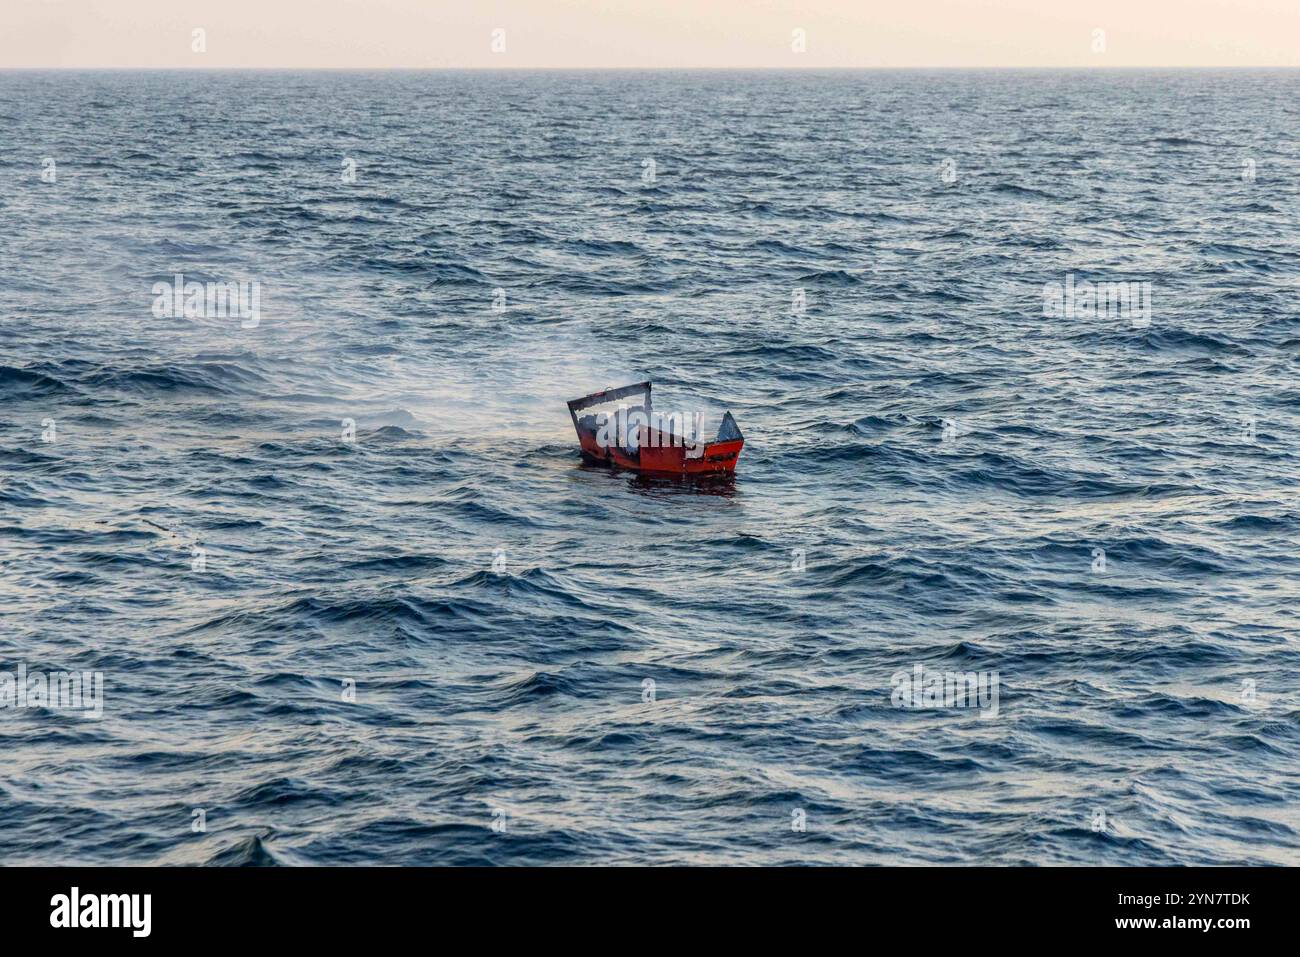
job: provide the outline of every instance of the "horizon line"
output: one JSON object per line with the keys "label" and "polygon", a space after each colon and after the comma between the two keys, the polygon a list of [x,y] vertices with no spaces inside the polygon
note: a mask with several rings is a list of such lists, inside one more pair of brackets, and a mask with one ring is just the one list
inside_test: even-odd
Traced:
{"label": "horizon line", "polygon": [[990,65],[824,66],[492,66],[254,66],[130,66],[112,65],[43,66],[0,66],[0,73],[16,72],[135,71],[146,72],[236,72],[272,71],[323,72],[668,72],[715,71],[781,72],[969,70],[1005,71],[1021,70],[1052,71],[1192,70],[1300,70],[1300,64],[1198,64],[1058,65]]}

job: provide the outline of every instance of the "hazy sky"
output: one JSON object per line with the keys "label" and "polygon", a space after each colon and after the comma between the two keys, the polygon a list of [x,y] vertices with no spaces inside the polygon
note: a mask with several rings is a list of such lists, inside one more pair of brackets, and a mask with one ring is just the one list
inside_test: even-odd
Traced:
{"label": "hazy sky", "polygon": [[[1300,0],[762,0],[0,0],[0,67],[708,67],[1089,66],[1300,66]],[[193,30],[205,30],[206,52],[193,51]],[[493,30],[504,30],[504,51],[492,52]],[[794,30],[804,30],[806,52],[793,51]],[[1104,30],[1104,52],[1094,52],[1094,30]]]}

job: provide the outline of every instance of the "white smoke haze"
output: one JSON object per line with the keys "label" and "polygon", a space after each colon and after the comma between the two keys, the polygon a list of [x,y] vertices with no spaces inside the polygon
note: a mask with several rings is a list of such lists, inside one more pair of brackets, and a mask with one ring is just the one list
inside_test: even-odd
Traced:
{"label": "white smoke haze", "polygon": [[[413,415],[415,425],[438,439],[470,447],[496,447],[535,448],[549,444],[573,442],[572,428],[565,402],[583,394],[646,379],[646,371],[606,360],[592,344],[597,341],[584,325],[573,329],[559,325],[517,327],[499,332],[489,353],[469,362],[453,365],[402,362],[400,378],[390,384],[394,404]],[[358,415],[359,425],[367,420]]]}

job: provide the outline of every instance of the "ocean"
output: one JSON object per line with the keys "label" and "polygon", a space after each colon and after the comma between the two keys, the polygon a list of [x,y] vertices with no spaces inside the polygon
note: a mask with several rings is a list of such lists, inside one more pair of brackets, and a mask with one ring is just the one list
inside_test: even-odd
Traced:
{"label": "ocean", "polygon": [[[1294,864],[1300,861],[1297,434],[1300,430],[1300,71],[953,71],[0,72],[0,830],[7,864]],[[564,400],[648,378],[658,408],[733,414],[747,440],[733,480],[685,483],[583,465]],[[50,698],[62,672],[85,675],[81,708]]]}

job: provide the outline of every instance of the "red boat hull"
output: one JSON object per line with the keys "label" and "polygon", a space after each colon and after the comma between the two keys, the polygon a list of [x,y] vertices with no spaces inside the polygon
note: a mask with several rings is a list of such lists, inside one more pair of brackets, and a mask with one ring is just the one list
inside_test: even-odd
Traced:
{"label": "red boat hull", "polygon": [[686,447],[683,437],[652,429],[647,425],[638,425],[636,447],[604,444],[597,439],[597,417],[590,415],[579,418],[578,413],[594,406],[613,403],[623,399],[640,398],[640,411],[648,417],[651,407],[651,383],[647,381],[615,389],[609,389],[569,401],[568,406],[584,457],[588,461],[657,476],[702,476],[734,474],[739,455],[744,445],[744,438],[730,413],[725,414],[716,439],[700,447]]}
{"label": "red boat hull", "polygon": [[641,428],[638,454],[634,457],[615,447],[601,447],[597,441],[595,433],[579,426],[578,435],[584,456],[588,461],[655,475],[696,476],[733,474],[744,443],[743,439],[705,444],[699,457],[687,457],[689,449],[680,445],[651,446],[649,430],[645,427]]}

